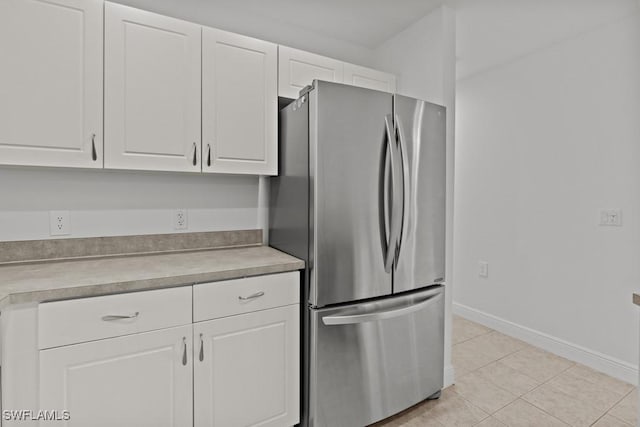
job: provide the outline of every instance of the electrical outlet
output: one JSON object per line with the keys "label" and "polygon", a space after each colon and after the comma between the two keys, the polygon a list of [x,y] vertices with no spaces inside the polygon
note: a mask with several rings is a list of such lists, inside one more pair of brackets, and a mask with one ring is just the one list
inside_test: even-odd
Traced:
{"label": "electrical outlet", "polygon": [[478,273],[479,277],[484,278],[488,278],[489,274],[488,266],[488,262],[484,261],[479,261],[478,264]]}
{"label": "electrical outlet", "polygon": [[600,212],[600,220],[599,225],[604,226],[622,226],[622,213],[621,209],[601,209]]}
{"label": "electrical outlet", "polygon": [[183,230],[188,228],[187,211],[186,209],[175,209],[173,217],[173,221],[174,229],[179,230]]}
{"label": "electrical outlet", "polygon": [[71,227],[69,213],[68,211],[49,211],[50,227],[50,235],[54,236],[59,235],[71,235]]}

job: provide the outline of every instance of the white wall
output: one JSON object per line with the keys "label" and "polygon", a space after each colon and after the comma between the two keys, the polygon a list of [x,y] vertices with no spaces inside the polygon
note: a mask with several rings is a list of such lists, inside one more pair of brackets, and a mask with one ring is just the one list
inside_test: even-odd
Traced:
{"label": "white wall", "polygon": [[376,67],[398,75],[398,93],[408,96],[444,105],[447,109],[447,213],[446,258],[445,333],[445,386],[454,383],[454,374],[451,362],[451,320],[452,290],[454,286],[453,255],[453,210],[455,130],[455,43],[456,36],[455,12],[447,6],[437,9],[381,45],[376,51]]}
{"label": "white wall", "polygon": [[[637,14],[457,82],[457,117],[454,260],[455,302],[465,311],[528,330],[566,350],[567,355],[585,357],[584,362],[635,383],[638,358],[638,309],[630,303],[632,292],[640,290],[640,91],[640,18]],[[623,208],[623,227],[602,227],[598,225],[600,208]],[[489,279],[478,278],[479,260],[489,261]]]}
{"label": "white wall", "polygon": [[72,235],[54,238],[166,233],[180,232],[173,229],[173,209],[188,208],[188,232],[256,228],[261,227],[257,177],[200,175],[168,173],[32,168],[12,168],[2,167],[0,171],[0,241],[43,239],[52,238],[49,233],[49,210],[65,210],[70,212]]}

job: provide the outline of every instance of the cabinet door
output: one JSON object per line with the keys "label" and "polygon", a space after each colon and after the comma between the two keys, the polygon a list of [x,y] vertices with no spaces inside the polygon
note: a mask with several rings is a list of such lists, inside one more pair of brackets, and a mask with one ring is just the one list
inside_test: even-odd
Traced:
{"label": "cabinet door", "polygon": [[181,171],[200,171],[201,63],[201,27],[194,24],[112,3],[105,3],[105,168]]}
{"label": "cabinet door", "polygon": [[102,124],[103,46],[102,42],[103,24],[103,2],[98,0],[0,0],[0,50],[2,57],[0,68],[0,164],[54,166],[102,168]]}
{"label": "cabinet door", "polygon": [[71,427],[182,427],[192,425],[193,382],[192,371],[192,325],[180,327],[40,351],[40,408],[50,410],[69,410],[70,418],[65,425]]}
{"label": "cabinet door", "polygon": [[299,421],[299,304],[288,306],[194,324],[194,341],[195,345],[194,362],[194,427],[274,426],[278,427],[296,425]]}
{"label": "cabinet door", "polygon": [[346,63],[344,65],[344,82],[351,85],[361,87],[383,91],[392,93],[396,93],[396,78],[394,75],[376,70],[352,64]]}
{"label": "cabinet door", "polygon": [[306,86],[311,84],[314,79],[340,83],[343,83],[343,63],[340,61],[303,51],[279,45],[279,78],[278,95],[284,97],[297,99],[300,90]]}
{"label": "cabinet door", "polygon": [[216,172],[273,175],[277,174],[277,45],[263,41],[211,28],[203,28],[203,112],[203,172]]}

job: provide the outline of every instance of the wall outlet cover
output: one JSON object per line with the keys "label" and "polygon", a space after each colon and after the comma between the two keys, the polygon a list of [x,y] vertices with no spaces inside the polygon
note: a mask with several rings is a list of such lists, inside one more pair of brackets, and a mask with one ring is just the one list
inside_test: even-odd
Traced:
{"label": "wall outlet cover", "polygon": [[70,235],[71,231],[70,216],[68,211],[49,211],[50,227],[50,236],[65,235]]}
{"label": "wall outlet cover", "polygon": [[488,268],[488,262],[484,261],[479,261],[478,264],[478,274],[480,278],[488,278],[489,273]]}
{"label": "wall outlet cover", "polygon": [[184,230],[188,229],[188,214],[186,209],[175,209],[173,216],[173,226],[175,230]]}

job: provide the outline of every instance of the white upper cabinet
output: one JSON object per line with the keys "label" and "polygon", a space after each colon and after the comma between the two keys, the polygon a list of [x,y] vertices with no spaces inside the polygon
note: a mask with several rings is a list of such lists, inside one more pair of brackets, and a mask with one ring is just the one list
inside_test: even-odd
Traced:
{"label": "white upper cabinet", "polygon": [[56,166],[95,168],[102,168],[103,44],[103,4],[101,0],[0,0],[0,164]]}
{"label": "white upper cabinet", "polygon": [[203,172],[212,172],[273,175],[277,174],[277,88],[278,82],[277,45],[267,42],[211,28],[203,28],[202,41],[202,94]]}
{"label": "white upper cabinet", "polygon": [[352,64],[346,63],[344,65],[344,83],[355,86],[378,90],[392,93],[396,93],[396,78],[394,75],[376,70]]}
{"label": "white upper cabinet", "polygon": [[180,171],[201,171],[201,27],[195,24],[111,3],[105,3],[105,168]]}
{"label": "white upper cabinet", "polygon": [[279,76],[278,95],[284,97],[296,99],[299,95],[300,90],[306,86],[311,84],[314,79],[343,83],[344,64],[340,61],[304,51],[283,46],[279,46]]}

